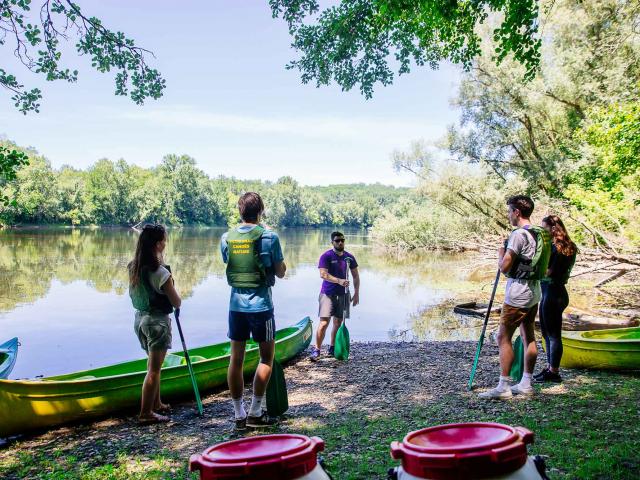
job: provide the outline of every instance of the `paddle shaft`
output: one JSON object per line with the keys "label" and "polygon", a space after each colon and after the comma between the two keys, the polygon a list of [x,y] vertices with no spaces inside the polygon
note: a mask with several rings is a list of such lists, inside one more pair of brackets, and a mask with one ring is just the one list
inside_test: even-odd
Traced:
{"label": "paddle shaft", "polygon": [[[346,320],[346,316],[348,311],[348,303],[350,300],[350,295],[348,283],[346,287],[345,285],[345,300],[343,304],[343,322],[347,321]],[[349,281],[349,272],[351,260],[349,257],[345,258],[346,265],[345,280]]]}
{"label": "paddle shaft", "polygon": [[494,299],[501,272],[498,268],[496,275],[490,299],[484,321],[480,337],[478,341],[477,347],[473,364],[468,384],[468,390],[471,390],[477,367],[481,350],[484,340],[486,330]]}
{"label": "paddle shaft", "polygon": [[180,310],[179,308],[175,310],[175,318],[179,333],[184,353],[185,358],[190,376],[192,384],[197,405],[198,412],[201,417],[203,414],[203,408],[195,376],[192,365],[186,345],[184,337],[179,319]]}

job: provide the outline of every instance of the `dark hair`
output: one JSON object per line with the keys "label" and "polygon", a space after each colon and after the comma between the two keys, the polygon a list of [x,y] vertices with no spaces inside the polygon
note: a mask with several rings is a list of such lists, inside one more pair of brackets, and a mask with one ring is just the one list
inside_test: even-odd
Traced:
{"label": "dark hair", "polygon": [[160,265],[160,261],[156,252],[156,244],[166,238],[166,230],[161,224],[146,224],[142,229],[137,242],[134,258],[128,265],[130,285],[135,286],[140,282],[140,274],[143,267],[147,267],[151,271],[156,271]]}
{"label": "dark hair", "polygon": [[255,222],[265,209],[263,201],[259,194],[254,192],[247,192],[240,197],[238,201],[238,206],[240,215],[243,221]]}
{"label": "dark hair", "polygon": [[552,228],[552,241],[559,253],[566,256],[571,256],[575,254],[577,250],[577,246],[571,239],[561,219],[555,215],[550,215],[541,220]]}
{"label": "dark hair", "polygon": [[534,209],[534,203],[532,199],[528,196],[524,195],[516,195],[509,198],[506,203],[509,206],[520,211],[521,216],[524,218],[529,219]]}
{"label": "dark hair", "polygon": [[331,239],[332,243],[334,241],[336,237],[344,237],[344,235],[343,233],[338,231],[335,231],[331,233]]}

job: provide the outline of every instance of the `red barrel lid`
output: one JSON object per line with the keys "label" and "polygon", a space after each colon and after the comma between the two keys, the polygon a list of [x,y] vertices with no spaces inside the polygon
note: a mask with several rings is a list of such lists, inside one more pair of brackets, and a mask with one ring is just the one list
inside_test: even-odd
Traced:
{"label": "red barrel lid", "polygon": [[304,435],[288,434],[276,434],[272,435],[255,436],[222,443],[208,448],[201,454],[192,455],[190,459],[190,471],[199,471],[201,480],[237,479],[292,480],[303,476],[312,471],[317,465],[316,453],[324,449],[324,441],[317,437],[310,438]]}
{"label": "red barrel lid", "polygon": [[496,423],[477,423],[445,424],[408,433],[402,442],[391,442],[391,454],[393,458],[402,461],[403,470],[416,477],[437,480],[466,479],[479,479],[505,475],[521,468],[527,461],[527,444],[533,443],[533,432],[521,427],[512,427]]}

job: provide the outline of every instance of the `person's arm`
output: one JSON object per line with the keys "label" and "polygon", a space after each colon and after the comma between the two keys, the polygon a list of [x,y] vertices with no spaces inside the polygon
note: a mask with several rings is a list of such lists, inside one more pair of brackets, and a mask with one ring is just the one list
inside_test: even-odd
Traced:
{"label": "person's arm", "polygon": [[161,287],[161,289],[167,296],[170,302],[174,308],[180,308],[181,304],[181,298],[175,288],[173,280],[173,277],[169,277],[165,283]]}
{"label": "person's arm", "polygon": [[511,269],[516,258],[516,255],[514,251],[510,249],[506,249],[506,252],[504,247],[499,248],[499,266],[500,270],[503,274],[507,274]]}
{"label": "person's arm", "polygon": [[518,235],[517,230],[512,232],[505,244],[505,245],[498,250],[498,264],[500,271],[504,274],[508,274],[517,258],[518,253],[522,248],[522,237]]}
{"label": "person's arm", "polygon": [[555,250],[555,246],[552,245],[552,251],[551,256],[545,276],[549,278],[551,277],[555,266],[558,259],[557,253]]}
{"label": "person's arm", "polygon": [[326,268],[319,267],[319,270],[320,276],[323,280],[340,285],[344,287],[348,287],[350,285],[349,284],[348,280],[335,277],[329,274],[328,269]]}
{"label": "person's arm", "polygon": [[274,272],[277,277],[281,279],[285,276],[286,270],[286,265],[284,261],[279,261],[281,262],[275,262],[274,265]]}
{"label": "person's arm", "polygon": [[353,294],[352,302],[353,306],[355,306],[359,304],[359,295],[360,281],[359,272],[357,267],[351,269],[351,273],[353,277],[354,289],[354,296]]}
{"label": "person's arm", "polygon": [[[286,266],[282,249],[279,238],[274,231],[267,240],[267,244],[263,243],[262,245],[269,253],[269,257],[275,276],[280,279],[284,278],[286,271]],[[265,246],[269,244],[269,248]]]}
{"label": "person's arm", "polygon": [[220,247],[220,251],[222,259],[225,264],[228,262],[228,245],[226,239],[227,234],[225,232],[221,238]]}

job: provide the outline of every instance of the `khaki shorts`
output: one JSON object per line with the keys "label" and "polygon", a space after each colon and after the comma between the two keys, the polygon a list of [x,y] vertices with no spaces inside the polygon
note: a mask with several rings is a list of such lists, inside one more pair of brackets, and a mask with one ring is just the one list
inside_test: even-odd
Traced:
{"label": "khaki shorts", "polygon": [[342,319],[349,316],[350,300],[350,295],[340,294],[342,295],[333,295],[329,296],[323,293],[321,293],[319,297],[319,318],[326,318],[334,317]]}
{"label": "khaki shorts", "polygon": [[532,324],[535,320],[538,308],[537,304],[530,308],[518,308],[507,304],[503,304],[500,319],[500,323],[506,326],[510,326],[516,328],[522,324]]}
{"label": "khaki shorts", "polygon": [[172,337],[171,330],[171,321],[169,315],[151,315],[145,312],[136,312],[134,330],[140,342],[141,347],[146,352],[168,350],[171,348]]}

